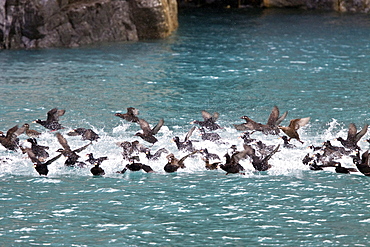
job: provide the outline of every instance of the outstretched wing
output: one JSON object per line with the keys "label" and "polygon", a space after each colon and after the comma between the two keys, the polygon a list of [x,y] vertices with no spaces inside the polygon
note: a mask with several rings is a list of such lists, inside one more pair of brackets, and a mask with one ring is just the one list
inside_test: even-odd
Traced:
{"label": "outstretched wing", "polygon": [[309,122],[310,118],[311,117],[305,117],[307,118],[294,119],[290,121],[290,123],[289,127],[294,128],[292,129],[298,130],[299,128],[304,126]]}
{"label": "outstretched wing", "polygon": [[274,106],[271,112],[267,122],[267,125],[271,125],[269,126],[274,125],[272,126],[276,125],[276,121],[278,120],[280,112],[279,114],[279,110],[277,106]]}
{"label": "outstretched wing", "polygon": [[45,165],[49,165],[58,159],[62,156],[62,153],[56,156],[44,163]]}
{"label": "outstretched wing", "polygon": [[200,151],[198,150],[192,152],[191,153],[186,155],[180,159],[178,163],[181,164],[183,163],[185,159],[194,154]]}
{"label": "outstretched wing", "polygon": [[266,161],[268,161],[277,151],[278,153],[279,147],[280,149],[280,144],[278,144],[276,148],[268,155],[263,159]]}
{"label": "outstretched wing", "polygon": [[151,131],[151,132],[153,135],[157,134],[160,129],[163,125],[164,124],[164,120],[162,119],[160,119],[158,123]]}
{"label": "outstretched wing", "polygon": [[214,112],[212,116],[212,121],[215,122],[217,121],[219,117],[219,113],[218,112]]}
{"label": "outstretched wing", "polygon": [[150,124],[149,126],[148,122],[143,119],[139,119],[139,123],[140,127],[143,131],[145,135],[150,133],[151,131]]}
{"label": "outstretched wing", "polygon": [[131,114],[135,116],[139,115],[139,110],[133,107],[129,107],[128,109],[127,107],[127,113]]}
{"label": "outstretched wing", "polygon": [[188,132],[185,137],[185,141],[184,139],[185,142],[189,140],[192,134],[196,128],[195,126],[191,128]]}
{"label": "outstretched wing", "polygon": [[18,129],[18,125],[17,125],[13,127],[8,130],[6,134],[6,138],[10,140],[15,134]]}
{"label": "outstretched wing", "polygon": [[59,133],[56,133],[57,138],[59,142],[66,151],[71,151],[71,149],[69,145],[68,144],[67,140],[58,132]]}
{"label": "outstretched wing", "polygon": [[348,130],[347,139],[348,140],[354,141],[357,133],[357,128],[355,124],[354,123],[350,123],[349,126]]}
{"label": "outstretched wing", "polygon": [[365,124],[362,129],[361,131],[356,134],[354,142],[355,140],[356,144],[367,132],[368,128],[368,124]]}
{"label": "outstretched wing", "polygon": [[204,110],[201,111],[202,116],[205,121],[212,118],[212,115],[208,112]]}
{"label": "outstretched wing", "polygon": [[47,120],[45,121],[50,122],[56,122],[54,121],[58,122],[59,120],[59,116],[63,116],[65,112],[65,110],[59,110],[56,108],[54,108],[49,111],[48,110],[47,116]]}
{"label": "outstretched wing", "polygon": [[90,143],[84,146],[74,150],[72,151],[78,153],[84,150],[90,145],[93,143],[91,141]]}
{"label": "outstretched wing", "polygon": [[21,150],[27,153],[29,158],[30,158],[33,163],[40,163],[40,161],[39,160],[30,148],[25,148]]}
{"label": "outstretched wing", "polygon": [[288,114],[288,111],[287,111],[277,119],[275,123],[276,126],[280,125],[281,122],[285,119]]}

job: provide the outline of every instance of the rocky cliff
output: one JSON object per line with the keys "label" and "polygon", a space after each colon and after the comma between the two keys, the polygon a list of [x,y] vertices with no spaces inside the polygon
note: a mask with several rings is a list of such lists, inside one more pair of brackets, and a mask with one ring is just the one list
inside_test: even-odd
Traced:
{"label": "rocky cliff", "polygon": [[370,0],[263,0],[263,6],[268,7],[293,7],[313,9],[320,9],[333,10],[341,12],[357,12],[368,13],[370,10]]}
{"label": "rocky cliff", "polygon": [[93,43],[115,41],[134,41],[146,39],[154,39],[167,37],[178,27],[177,12],[177,0],[0,0],[0,49],[40,48],[53,47],[75,47]]}

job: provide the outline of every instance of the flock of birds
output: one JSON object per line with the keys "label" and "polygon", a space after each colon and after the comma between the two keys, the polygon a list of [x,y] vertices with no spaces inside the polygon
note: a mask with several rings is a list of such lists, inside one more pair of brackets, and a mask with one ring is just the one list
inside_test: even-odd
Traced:
{"label": "flock of birds", "polygon": [[[240,164],[241,160],[248,159],[256,171],[265,171],[271,168],[270,160],[281,148],[292,149],[297,147],[290,141],[293,139],[303,144],[298,133],[299,128],[303,127],[310,121],[310,117],[292,119],[288,126],[280,126],[289,112],[285,112],[281,116],[278,107],[274,105],[266,124],[259,123],[246,116],[241,117],[245,122],[233,125],[237,131],[242,131],[243,149],[238,151],[236,145],[231,145],[224,155],[224,161],[216,154],[208,152],[207,148],[195,149],[191,137],[197,127],[193,126],[187,133],[183,140],[176,136],[172,138],[178,150],[182,151],[185,155],[179,159],[165,148],[160,148],[154,154],[150,148],[136,140],[132,142],[124,141],[116,144],[122,148],[123,159],[129,163],[118,173],[124,173],[128,170],[135,171],[155,172],[150,165],[140,163],[139,153],[144,153],[148,161],[158,160],[164,153],[168,162],[163,166],[164,171],[170,173],[185,168],[185,160],[189,157],[200,156],[203,161],[207,170],[223,169],[227,174],[232,173],[244,174],[245,168]],[[51,131],[56,131],[55,135],[61,147],[55,152],[60,153],[50,159],[48,151],[49,147],[37,144],[37,139],[42,133],[30,128],[29,124],[25,123],[21,127],[17,125],[9,129],[6,133],[0,132],[0,142],[2,146],[11,151],[20,151],[28,156],[37,172],[41,175],[47,175],[49,171],[48,166],[64,155],[65,159],[64,165],[70,167],[85,167],[89,164],[93,166],[90,170],[94,176],[101,176],[106,173],[101,166],[103,161],[108,160],[107,156],[95,158],[93,153],[87,153],[88,159],[81,161],[80,153],[93,143],[99,141],[100,136],[91,129],[77,128],[67,133],[68,136],[81,136],[82,140],[90,142],[78,149],[72,149],[67,140],[58,130],[65,129],[59,122],[59,118],[65,114],[65,110],[55,108],[48,111],[46,120],[37,119],[32,123],[36,123]],[[308,146],[313,150],[302,159],[302,163],[309,166],[310,170],[322,170],[327,167],[335,167],[335,172],[342,173],[360,172],[366,176],[370,176],[370,168],[369,151],[364,152],[360,155],[361,149],[358,145],[358,141],[366,134],[368,127],[367,123],[359,132],[354,123],[350,123],[348,130],[347,138],[337,137],[342,146],[333,146],[329,140],[325,141],[322,146]],[[152,128],[147,121],[138,117],[139,113],[138,109],[129,106],[126,113],[115,113],[115,116],[139,125],[142,131],[135,134],[145,143],[155,144],[158,140],[156,135],[164,124],[163,118]],[[203,120],[196,120],[191,123],[196,124],[201,134],[201,139],[217,143],[222,143],[222,137],[215,131],[222,128],[217,122],[219,116],[218,112],[211,114],[206,111],[202,111]],[[266,135],[279,135],[282,131],[285,135],[281,136],[283,143],[276,145],[267,145],[260,140],[252,138],[252,133],[261,132]],[[356,167],[343,167],[338,160],[346,156],[350,157]],[[23,134],[27,135],[26,145],[20,144],[19,136]]]}

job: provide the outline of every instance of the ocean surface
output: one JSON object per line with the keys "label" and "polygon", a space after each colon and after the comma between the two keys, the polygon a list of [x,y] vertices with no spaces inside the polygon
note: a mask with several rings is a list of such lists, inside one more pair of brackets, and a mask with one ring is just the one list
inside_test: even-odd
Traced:
{"label": "ocean surface", "polygon": [[[370,121],[370,15],[311,11],[266,9],[262,10],[241,9],[215,10],[180,10],[178,29],[169,39],[129,43],[111,43],[71,49],[52,49],[0,51],[0,130],[5,131],[15,125],[30,124],[31,128],[43,133],[37,140],[39,144],[49,146],[50,158],[55,156],[60,146],[54,133],[31,121],[46,118],[46,113],[54,107],[67,110],[60,120],[65,129],[59,130],[74,150],[88,143],[79,136],[67,136],[68,132],[77,127],[92,128],[101,138],[79,154],[84,162],[86,153],[93,153],[95,157],[107,156],[108,160],[101,163],[106,175],[97,177],[90,173],[91,166],[80,168],[64,167],[64,157],[49,165],[49,175],[41,176],[36,172],[30,159],[19,151],[9,151],[0,146],[0,246],[277,246],[370,246],[370,178],[359,173],[339,174],[330,168],[320,171],[312,171],[302,163],[303,156],[311,152],[309,145],[320,146],[326,139],[337,145],[336,137],[346,137],[349,123],[355,123],[359,130]],[[180,159],[184,155],[171,140],[175,135],[183,139],[195,120],[202,120],[201,110],[220,113],[217,123],[224,128],[214,131],[221,136],[222,142],[203,141],[197,128],[191,137],[196,148],[207,148],[209,152],[219,154],[221,162],[225,162],[224,155],[233,144],[242,150],[242,131],[237,131],[232,125],[245,122],[240,117],[246,115],[258,122],[265,123],[274,105],[278,106],[281,113],[288,111],[288,117],[280,124],[287,127],[290,119],[311,117],[309,124],[298,130],[303,144],[293,139],[294,149],[281,148],[270,160],[272,168],[264,172],[256,172],[248,159],[240,160],[246,174],[228,174],[221,169],[210,171],[205,169],[204,162],[198,154],[185,160],[186,168],[168,174],[162,169],[167,162],[166,153],[157,161],[148,161],[142,153],[139,161],[152,167],[155,173],[135,172],[115,173],[124,168],[128,161],[123,159],[122,150],[116,143],[137,140],[154,152],[163,147]],[[157,135],[159,141],[152,145],[134,135],[141,130],[139,125],[114,116],[116,112],[125,113],[127,107],[134,107],[140,110],[139,116],[154,126],[162,117],[165,123]],[[256,132],[251,136],[270,145],[283,144],[277,135],[266,135]],[[363,152],[369,148],[368,133],[358,142]],[[351,158],[345,157],[340,160],[343,166],[354,167]],[[24,146],[27,135],[20,135],[20,143]]]}

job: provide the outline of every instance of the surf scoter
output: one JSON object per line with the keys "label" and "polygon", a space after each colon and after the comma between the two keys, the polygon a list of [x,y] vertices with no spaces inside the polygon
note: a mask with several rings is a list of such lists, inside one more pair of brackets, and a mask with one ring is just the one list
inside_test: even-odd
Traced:
{"label": "surf scoter", "polygon": [[78,159],[81,157],[76,153],[78,153],[86,149],[92,142],[84,146],[77,149],[72,150],[68,144],[67,140],[59,133],[56,133],[57,138],[59,142],[62,146],[64,148],[60,148],[56,151],[59,152],[64,156],[68,158],[66,160],[65,162],[65,166],[84,166],[84,163],[82,162],[78,162]]}
{"label": "surf scoter", "polygon": [[283,126],[279,126],[280,129],[289,137],[288,141],[292,140],[290,139],[295,139],[302,143],[303,145],[303,143],[300,139],[299,135],[297,131],[299,128],[304,126],[309,122],[310,118],[311,117],[308,117],[304,118],[294,119],[290,120],[289,126],[285,127]]}
{"label": "surf scoter", "polygon": [[115,116],[119,117],[126,120],[127,121],[131,122],[135,122],[139,123],[139,118],[136,116],[140,114],[139,113],[138,109],[137,109],[133,107],[129,107],[128,109],[127,107],[127,112],[123,114],[121,113],[115,113]]}
{"label": "surf scoter", "polygon": [[101,168],[99,163],[95,163],[93,167],[90,170],[91,173],[95,176],[100,176],[105,175],[105,173],[104,169]]}
{"label": "surf scoter", "polygon": [[190,138],[192,134],[196,128],[197,127],[192,127],[185,136],[184,141],[180,141],[179,137],[177,136],[176,136],[172,139],[175,143],[178,149],[179,150],[192,152],[195,151],[195,147],[194,149],[191,139],[190,141]]}
{"label": "surf scoter", "polygon": [[74,130],[67,133],[68,136],[75,136],[80,135],[82,136],[82,140],[96,141],[100,138],[98,134],[96,133],[91,129],[79,128],[74,129]]}
{"label": "surf scoter", "polygon": [[244,131],[247,130],[255,131],[259,131],[265,134],[270,134],[275,135],[279,134],[279,130],[278,126],[286,117],[288,113],[289,112],[285,112],[283,115],[279,116],[280,114],[278,106],[274,106],[271,112],[267,122],[266,124],[259,123],[253,120],[247,116],[242,116],[241,119],[245,119],[246,123],[240,124],[234,124],[234,127],[238,130]]}
{"label": "surf scoter", "polygon": [[31,129],[30,128],[29,124],[27,123],[24,124],[25,130],[25,132],[28,137],[35,138],[39,137],[41,134],[41,133],[35,130]]}
{"label": "surf scoter", "polygon": [[185,164],[184,163],[185,159],[194,154],[198,152],[199,151],[194,151],[191,153],[186,155],[180,159],[177,159],[172,153],[168,155],[167,154],[168,163],[164,166],[164,170],[168,173],[176,172],[179,168],[185,168]]}
{"label": "surf scoter", "polygon": [[278,152],[280,145],[280,144],[276,146],[276,148],[267,155],[265,156],[257,156],[254,149],[249,145],[245,144],[244,147],[247,152],[247,154],[252,160],[252,164],[254,168],[258,171],[265,171],[272,167],[271,166],[268,162],[275,153]]}
{"label": "surf scoter", "polygon": [[17,125],[8,130],[5,136],[3,135],[0,136],[0,142],[6,149],[10,150],[15,151],[18,149],[19,145],[19,141],[18,136],[25,132],[25,128],[23,125],[20,129]]}
{"label": "surf scoter", "polygon": [[48,169],[48,165],[49,165],[61,157],[62,154],[60,154],[49,160],[45,162],[40,161],[35,155],[30,148],[26,148],[25,151],[28,155],[31,160],[34,164],[35,171],[36,170],[39,174],[40,175],[47,175],[49,171]]}
{"label": "surf scoter", "polygon": [[347,139],[343,139],[342,137],[338,137],[337,140],[340,141],[343,146],[352,150],[360,150],[360,148],[357,144],[360,139],[365,135],[368,129],[368,124],[365,124],[361,131],[357,132],[357,128],[355,124],[354,123],[350,123],[347,136]]}
{"label": "surf scoter", "polygon": [[204,110],[201,112],[204,121],[195,120],[190,123],[192,124],[196,124],[200,125],[200,126],[212,131],[213,130],[221,129],[221,125],[220,127],[216,122],[217,121],[219,117],[219,113],[216,112],[212,114]]}
{"label": "surf scoter", "polygon": [[42,120],[38,119],[32,122],[42,125],[44,127],[53,131],[62,129],[64,128],[59,122],[59,117],[64,115],[65,114],[65,110],[59,110],[56,108],[54,108],[47,112],[47,118],[46,120]]}
{"label": "surf scoter", "polygon": [[143,134],[139,132],[134,135],[140,137],[144,140],[148,142],[153,144],[158,141],[156,137],[155,136],[163,125],[164,124],[164,120],[162,119],[160,119],[157,125],[153,128],[150,127],[148,123],[143,119],[139,119],[139,124],[141,128],[143,130]]}

